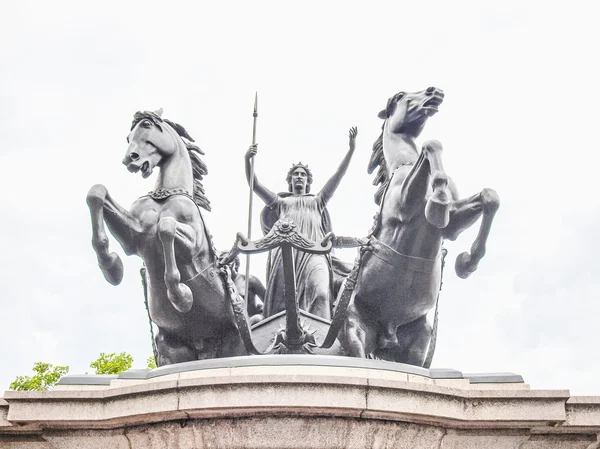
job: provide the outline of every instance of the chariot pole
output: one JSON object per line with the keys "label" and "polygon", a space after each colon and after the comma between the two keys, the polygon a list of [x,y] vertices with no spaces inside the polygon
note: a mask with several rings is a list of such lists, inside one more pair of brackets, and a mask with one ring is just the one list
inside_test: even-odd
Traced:
{"label": "chariot pole", "polygon": [[[248,219],[248,240],[251,240],[252,218],[253,195],[254,179],[254,156],[251,157],[250,162],[249,204]],[[249,291],[250,265],[250,254],[246,254],[245,289],[245,293],[244,297],[246,308],[248,303]],[[257,106],[258,106],[257,91],[255,97],[253,116],[252,146],[256,144],[256,135],[258,111]]]}

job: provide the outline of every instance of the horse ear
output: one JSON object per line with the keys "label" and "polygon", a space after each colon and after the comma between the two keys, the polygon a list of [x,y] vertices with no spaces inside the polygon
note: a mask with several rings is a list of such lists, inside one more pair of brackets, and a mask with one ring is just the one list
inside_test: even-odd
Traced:
{"label": "horse ear", "polygon": [[378,118],[385,120],[387,117],[387,110],[384,109],[378,113]]}
{"label": "horse ear", "polygon": [[161,117],[163,112],[163,108],[162,107],[158,109],[153,112],[157,115],[159,116],[157,117]]}

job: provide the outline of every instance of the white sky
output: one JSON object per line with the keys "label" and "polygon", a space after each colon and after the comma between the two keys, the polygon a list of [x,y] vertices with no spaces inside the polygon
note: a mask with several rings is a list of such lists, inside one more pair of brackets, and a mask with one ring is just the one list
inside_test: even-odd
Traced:
{"label": "white sky", "polygon": [[[153,182],[129,173],[121,163],[132,114],[137,110],[164,108],[164,117],[183,124],[205,152],[210,174],[204,183],[214,210],[205,216],[219,248],[230,248],[237,231],[246,231],[247,188],[243,173],[243,155],[250,142],[254,91],[259,90],[257,175],[272,190],[286,190],[285,175],[291,163],[300,160],[313,168],[316,192],[333,172],[347,149],[347,128],[359,127],[358,147],[350,168],[329,207],[338,235],[364,236],[376,210],[366,165],[381,124],[376,115],[393,93],[437,86],[447,93],[439,114],[431,119],[419,141],[436,138],[445,145],[445,166],[465,197],[489,186],[497,190],[502,201],[481,268],[467,281],[458,279],[451,268],[457,255],[471,246],[476,227],[451,244],[441,301],[439,339],[434,365],[469,372],[513,371],[537,388],[569,388],[575,394],[600,394],[597,322],[600,280],[594,273],[599,264],[600,198],[597,193],[598,137],[598,16],[596,2],[571,1],[555,7],[544,1],[509,1],[499,2],[190,2],[60,2],[12,2],[3,4],[0,19],[0,166],[2,170],[0,237],[0,390],[38,361],[71,365],[71,372],[84,372],[101,351],[130,351],[141,368],[152,351],[138,272],[141,262],[135,257],[125,258],[126,277],[120,287],[111,287],[101,276],[90,242],[91,232],[85,196],[91,184],[104,183],[116,200],[126,207],[153,187]],[[255,258],[251,271],[264,278],[264,259]],[[342,257],[351,262],[354,252],[341,252]],[[255,218],[262,205],[256,198]],[[113,239],[112,249],[124,254]]]}

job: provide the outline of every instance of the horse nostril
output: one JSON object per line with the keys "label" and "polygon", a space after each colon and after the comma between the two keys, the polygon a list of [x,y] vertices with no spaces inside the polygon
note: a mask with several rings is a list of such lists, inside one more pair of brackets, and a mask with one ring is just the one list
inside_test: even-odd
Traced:
{"label": "horse nostril", "polygon": [[129,156],[132,161],[135,161],[139,159],[139,154],[138,154],[134,152],[130,153],[130,156]]}
{"label": "horse nostril", "polygon": [[427,87],[426,93],[430,95],[434,93],[435,91],[435,87],[429,87],[428,89]]}

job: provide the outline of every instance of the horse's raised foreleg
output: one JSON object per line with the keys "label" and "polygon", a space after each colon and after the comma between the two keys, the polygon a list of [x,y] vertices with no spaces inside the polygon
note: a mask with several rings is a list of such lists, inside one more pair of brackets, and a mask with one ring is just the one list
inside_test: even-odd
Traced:
{"label": "horse's raised foreleg", "polygon": [[497,193],[492,189],[485,188],[480,193],[471,197],[457,201],[453,204],[452,209],[450,222],[444,231],[444,238],[455,240],[461,232],[473,225],[478,218],[482,215],[482,220],[478,234],[474,242],[471,247],[471,251],[462,253],[457,257],[455,265],[455,270],[458,276],[464,279],[476,270],[479,262],[484,257],[486,250],[486,244],[493,220],[495,214],[499,207],[500,202]]}
{"label": "horse's raised foreleg", "polygon": [[97,256],[99,266],[106,280],[113,285],[118,285],[122,281],[123,275],[123,264],[119,256],[113,252],[109,252],[109,241],[104,224],[104,209],[106,200],[108,196],[107,189],[102,185],[94,185],[88,193],[86,199],[90,212],[92,224],[92,244]]}
{"label": "horse's raised foreleg", "polygon": [[140,238],[143,234],[143,230],[139,221],[136,217],[127,210],[121,206],[107,193],[104,205],[104,216],[105,222],[111,232],[123,249],[127,256],[137,254],[139,241]]}
{"label": "horse's raised foreleg", "polygon": [[425,215],[428,222],[434,226],[441,229],[446,227],[449,223],[452,198],[450,190],[448,187],[449,179],[444,170],[441,156],[443,147],[439,141],[432,140],[424,143],[422,147],[422,154],[424,154],[430,165],[431,179],[431,183],[433,191],[432,195],[428,199],[425,208]]}
{"label": "horse's raised foreleg", "polygon": [[193,296],[189,287],[181,282],[181,275],[177,266],[175,254],[175,241],[177,237],[178,247],[183,246],[191,251],[195,244],[195,233],[191,226],[178,222],[174,217],[162,217],[158,224],[158,234],[163,247],[165,262],[165,271],[164,278],[167,289],[167,295],[173,306],[179,311],[184,313],[189,311],[192,307],[193,303]]}
{"label": "horse's raised foreleg", "polygon": [[[429,188],[429,183],[430,169],[424,154],[422,153],[417,160],[408,173],[403,176],[402,171],[397,171],[392,179],[394,183],[399,182],[400,188],[400,198],[393,202],[394,211],[393,215],[397,215],[401,222],[408,222],[418,212],[422,209],[422,205]],[[407,170],[403,166],[396,170]]]}

